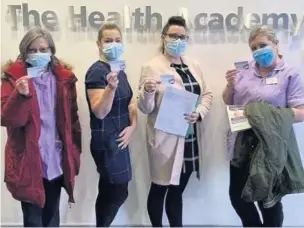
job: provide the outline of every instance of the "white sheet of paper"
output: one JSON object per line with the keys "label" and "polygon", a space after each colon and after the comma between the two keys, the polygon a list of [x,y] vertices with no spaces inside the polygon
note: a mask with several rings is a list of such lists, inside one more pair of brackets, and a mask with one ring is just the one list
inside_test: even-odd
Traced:
{"label": "white sheet of paper", "polygon": [[27,75],[31,78],[39,77],[42,76],[42,75],[45,70],[45,68],[39,67],[29,67],[31,68],[27,68]]}
{"label": "white sheet of paper", "polygon": [[164,132],[185,137],[189,126],[189,124],[185,118],[184,114],[193,112],[194,110],[199,96],[193,93],[173,87],[170,86],[165,88],[164,94],[156,121],[155,128]]}

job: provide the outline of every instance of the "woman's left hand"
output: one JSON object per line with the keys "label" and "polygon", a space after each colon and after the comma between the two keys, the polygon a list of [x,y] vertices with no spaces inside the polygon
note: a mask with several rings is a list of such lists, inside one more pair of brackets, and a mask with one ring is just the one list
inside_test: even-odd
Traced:
{"label": "woman's left hand", "polygon": [[120,132],[119,139],[116,141],[119,142],[119,148],[124,149],[129,145],[132,135],[134,131],[134,128],[131,126],[126,127],[121,133]]}
{"label": "woman's left hand", "polygon": [[189,123],[193,124],[197,122],[200,116],[198,112],[193,112],[189,114],[185,114],[185,118]]}

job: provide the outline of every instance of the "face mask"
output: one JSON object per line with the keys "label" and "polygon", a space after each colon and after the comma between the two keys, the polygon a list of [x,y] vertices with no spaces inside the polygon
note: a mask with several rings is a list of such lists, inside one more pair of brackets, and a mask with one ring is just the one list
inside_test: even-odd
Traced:
{"label": "face mask", "polygon": [[34,67],[47,67],[49,63],[51,60],[51,54],[49,53],[33,53],[28,55],[27,58],[26,62],[33,66]]}
{"label": "face mask", "polygon": [[262,67],[270,67],[273,63],[274,62],[276,57],[274,52],[272,48],[268,46],[267,47],[259,49],[253,52],[253,57],[258,64]]}
{"label": "face mask", "polygon": [[113,43],[106,44],[103,49],[102,51],[104,55],[106,58],[107,59],[111,61],[116,60],[123,54],[124,50],[122,43],[112,42]]}
{"label": "face mask", "polygon": [[186,47],[186,42],[182,41],[179,39],[175,41],[169,41],[166,43],[168,54],[173,57],[178,57],[184,54]]}

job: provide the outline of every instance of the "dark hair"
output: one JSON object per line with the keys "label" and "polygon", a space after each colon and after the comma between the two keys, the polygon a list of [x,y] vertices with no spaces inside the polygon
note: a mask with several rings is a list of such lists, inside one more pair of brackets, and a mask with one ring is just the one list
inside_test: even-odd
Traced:
{"label": "dark hair", "polygon": [[187,27],[185,19],[181,16],[173,16],[169,18],[167,22],[163,28],[162,33],[164,36],[168,31],[170,26],[175,25],[180,26],[185,28],[186,31],[187,29]]}
{"label": "dark hair", "polygon": [[[162,35],[166,35],[170,27],[171,26],[175,26],[173,25],[184,27],[186,31],[188,30],[185,19],[181,16],[173,16],[169,18],[167,22],[163,28],[162,33]],[[164,42],[162,42],[162,44],[160,48],[160,50],[163,54],[164,52]]]}

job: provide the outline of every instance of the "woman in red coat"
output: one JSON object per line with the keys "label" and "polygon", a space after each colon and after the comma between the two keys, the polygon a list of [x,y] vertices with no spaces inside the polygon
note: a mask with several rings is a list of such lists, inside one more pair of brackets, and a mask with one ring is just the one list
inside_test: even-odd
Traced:
{"label": "woman in red coat", "polygon": [[73,192],[75,176],[79,174],[81,143],[81,130],[78,116],[77,97],[75,84],[77,80],[75,76],[66,65],[61,63],[55,56],[56,50],[51,34],[40,28],[35,28],[26,33],[19,46],[20,54],[17,61],[8,63],[5,67],[3,74],[1,88],[1,125],[7,128],[7,140],[5,150],[5,181],[8,189],[16,200],[21,201],[23,216],[24,226],[40,227],[45,226],[60,226],[59,207],[61,188],[65,188],[69,196],[69,201],[74,203]]}

